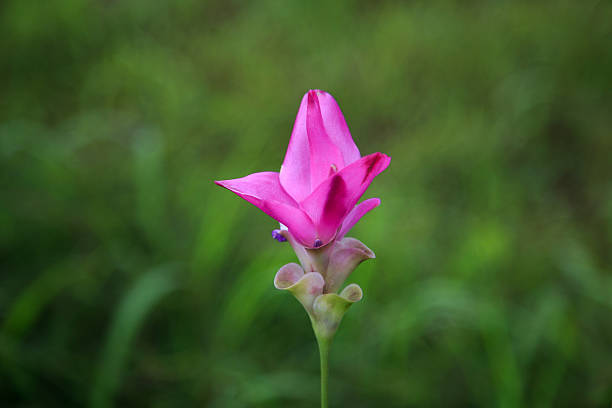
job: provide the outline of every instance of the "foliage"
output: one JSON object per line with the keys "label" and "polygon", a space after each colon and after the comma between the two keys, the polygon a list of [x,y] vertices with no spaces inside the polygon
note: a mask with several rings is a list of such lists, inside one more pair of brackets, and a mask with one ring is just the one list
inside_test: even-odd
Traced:
{"label": "foliage", "polygon": [[0,272],[0,400],[3,406],[30,407],[108,406],[311,407],[318,403],[318,359],[314,337],[299,303],[272,287],[277,268],[295,260],[291,248],[268,237],[275,224],[264,214],[211,183],[213,179],[238,177],[256,171],[279,169],[301,96],[309,88],[326,89],[337,98],[361,153],[383,151],[394,157],[390,167],[370,188],[367,197],[382,197],[382,206],[366,216],[351,232],[376,252],[377,259],[361,266],[352,278],[364,288],[364,299],[352,308],[334,342],[331,363],[330,405],[334,407],[476,406],[487,407],[608,406],[612,400],[612,168],[610,164],[612,116],[612,7],[605,1],[564,2],[382,2],[354,1],[272,2],[203,1],[19,0],[0,3]]}

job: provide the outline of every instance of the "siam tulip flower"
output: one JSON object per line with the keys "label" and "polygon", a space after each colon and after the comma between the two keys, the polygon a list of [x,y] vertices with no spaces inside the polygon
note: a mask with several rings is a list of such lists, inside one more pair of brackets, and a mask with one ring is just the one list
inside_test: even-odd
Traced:
{"label": "siam tulip flower", "polygon": [[239,179],[219,181],[215,183],[232,191],[285,226],[298,243],[307,248],[318,248],[345,234],[361,217],[380,203],[378,199],[367,200],[356,205],[374,178],[389,165],[390,157],[378,152],[362,157],[350,134],[339,106],[331,95],[323,91],[311,90],[303,98],[296,119],[287,151],[280,172],[258,172]]}
{"label": "siam tulip flower", "polygon": [[237,179],[214,182],[228,189],[260,209],[280,223],[281,228],[273,231],[272,236],[279,241],[289,241],[301,264],[289,263],[277,272],[274,282],[276,288],[289,291],[299,300],[309,315],[319,346],[321,358],[321,399],[323,408],[327,407],[327,360],[331,341],[346,310],[364,296],[361,288],[353,283],[340,290],[349,274],[362,262],[376,257],[369,248],[357,239],[345,237],[346,233],[367,213],[380,204],[379,198],[371,198],[357,204],[374,178],[388,167],[391,157],[381,153],[375,153],[362,157],[352,138],[339,106],[329,93],[312,89],[302,99],[286,154],[279,172],[259,172]]}

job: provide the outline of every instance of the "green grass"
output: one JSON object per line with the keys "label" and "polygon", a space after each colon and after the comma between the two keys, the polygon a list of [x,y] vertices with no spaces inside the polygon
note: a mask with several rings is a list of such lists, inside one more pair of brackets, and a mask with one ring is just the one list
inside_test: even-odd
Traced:
{"label": "green grass", "polygon": [[318,404],[318,353],[306,314],[292,297],[273,288],[276,269],[295,258],[290,248],[269,238],[275,221],[211,182],[280,168],[302,93],[311,88],[323,88],[336,96],[362,154],[382,151],[393,157],[389,168],[374,182],[365,197],[380,197],[383,203],[350,232],[374,250],[378,258],[360,266],[350,279],[363,287],[365,298],[346,315],[331,350],[330,407],[478,406],[483,407],[609,406],[612,401],[612,164],[612,93],[612,7],[606,2],[418,2],[318,1],[286,4],[282,2],[134,1],[4,1],[0,10],[0,405],[23,407],[111,406],[312,407]]}

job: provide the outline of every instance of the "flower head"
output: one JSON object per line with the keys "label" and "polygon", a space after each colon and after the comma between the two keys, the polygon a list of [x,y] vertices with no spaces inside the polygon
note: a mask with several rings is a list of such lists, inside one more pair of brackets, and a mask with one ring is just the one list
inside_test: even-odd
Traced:
{"label": "flower head", "polygon": [[254,205],[285,226],[294,238],[305,248],[318,248],[326,245],[335,239],[340,239],[366,213],[380,204],[380,200],[376,198],[357,203],[375,177],[389,166],[390,157],[381,153],[375,153],[362,157],[352,138],[339,106],[330,94],[317,90],[312,90],[304,94],[295,122],[288,148],[280,172],[265,172],[255,173],[239,179],[216,181],[218,185],[227,188]]}

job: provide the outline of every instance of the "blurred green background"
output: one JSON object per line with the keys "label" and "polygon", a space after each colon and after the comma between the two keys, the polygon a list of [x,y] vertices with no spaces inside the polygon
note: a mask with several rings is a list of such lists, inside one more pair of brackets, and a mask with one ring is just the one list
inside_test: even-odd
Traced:
{"label": "blurred green background", "polygon": [[374,250],[378,258],[360,266],[350,279],[363,287],[366,297],[346,315],[332,349],[330,397],[332,407],[509,407],[610,406],[612,397],[612,4],[606,1],[468,2],[326,1],[297,2],[60,0],[56,1],[18,0],[0,3],[0,405],[8,407],[315,407],[318,403],[318,354],[307,316],[296,300],[271,285],[277,268],[296,259],[289,246],[269,238],[276,223],[254,207],[213,184],[213,180],[240,177],[256,171],[279,170],[300,100],[309,87],[324,89],[336,96],[362,154],[381,151],[393,156],[390,168],[375,180],[365,197],[381,197],[383,203],[350,232]]}

